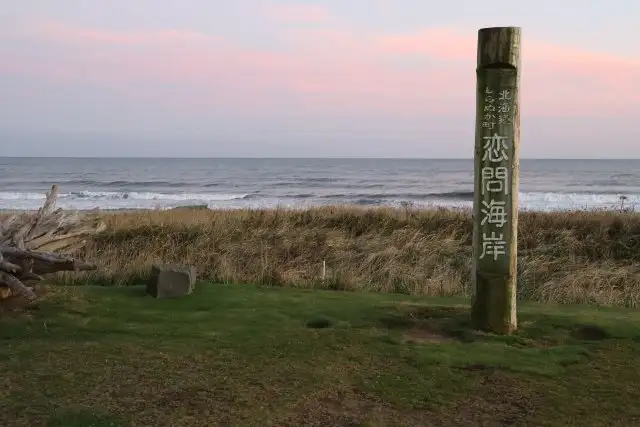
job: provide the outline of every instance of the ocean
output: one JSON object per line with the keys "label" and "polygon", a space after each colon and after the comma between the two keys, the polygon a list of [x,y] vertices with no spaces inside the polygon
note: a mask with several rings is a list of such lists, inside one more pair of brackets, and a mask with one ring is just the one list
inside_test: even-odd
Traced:
{"label": "ocean", "polygon": [[[401,206],[408,202],[418,207],[471,207],[473,198],[473,160],[373,159],[220,159],[96,158],[0,158],[0,209],[36,209],[40,207],[48,190],[54,182],[60,186],[58,206],[67,209],[162,209],[190,205],[206,205],[213,209],[248,208],[300,208],[322,205]],[[581,209],[620,208],[621,196],[626,196],[625,207],[640,204],[640,160],[536,160],[522,159],[521,164],[519,204],[521,209],[543,211]]]}

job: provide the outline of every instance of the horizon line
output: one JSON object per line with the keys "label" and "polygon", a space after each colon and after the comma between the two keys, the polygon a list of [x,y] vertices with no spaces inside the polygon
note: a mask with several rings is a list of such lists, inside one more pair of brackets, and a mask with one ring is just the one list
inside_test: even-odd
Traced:
{"label": "horizon line", "polygon": [[[474,157],[357,157],[353,156],[333,157],[307,156],[309,157],[279,157],[267,156],[263,157],[245,156],[230,156],[208,157],[188,156],[184,157],[160,156],[14,156],[0,155],[0,159],[120,159],[143,160],[156,159],[163,160],[474,160]],[[627,160],[640,160],[640,158],[602,157],[520,157],[520,160]]]}

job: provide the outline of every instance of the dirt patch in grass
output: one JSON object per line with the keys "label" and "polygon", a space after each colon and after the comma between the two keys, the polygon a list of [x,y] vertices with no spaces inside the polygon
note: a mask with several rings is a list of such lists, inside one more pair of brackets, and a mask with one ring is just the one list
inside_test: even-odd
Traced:
{"label": "dirt patch in grass", "polygon": [[444,335],[440,333],[423,329],[415,329],[404,333],[403,338],[403,343],[415,344],[438,343],[450,342],[454,340],[452,337]]}
{"label": "dirt patch in grass", "polygon": [[10,296],[10,297],[0,300],[0,314],[14,314],[20,311],[20,309],[27,305],[27,301],[23,298],[18,296]]}
{"label": "dirt patch in grass", "polygon": [[374,426],[378,427],[407,426],[433,427],[437,426],[466,427],[471,425],[490,426],[527,425],[526,421],[538,408],[540,401],[540,390],[534,387],[530,388],[519,379],[512,378],[506,373],[491,369],[481,372],[469,372],[467,380],[470,386],[464,399],[451,401],[441,406],[434,402],[430,402],[430,394],[416,389],[417,399],[423,398],[423,408],[399,407],[382,400],[377,396],[362,392],[355,388],[337,390],[333,389],[320,390],[302,398],[296,404],[292,413],[283,419],[277,421],[274,425],[290,427],[299,426]]}
{"label": "dirt patch in grass", "polygon": [[326,317],[319,316],[308,320],[306,324],[308,328],[315,329],[322,329],[327,328],[332,326],[334,322],[330,319]]}
{"label": "dirt patch in grass", "polygon": [[[14,316],[36,310],[40,308],[42,301],[46,301],[50,299],[64,299],[66,304],[70,306],[72,305],[76,306],[83,305],[78,297],[84,297],[81,290],[42,283],[40,283],[33,288],[38,297],[38,301],[31,301],[20,295],[13,295],[4,299],[0,299],[0,316],[4,314]],[[75,294],[76,298],[73,297]]]}
{"label": "dirt patch in grass", "polygon": [[457,425],[502,426],[527,425],[527,419],[535,413],[540,403],[540,390],[531,384],[524,378],[515,378],[509,374],[493,368],[487,369],[475,369],[470,375],[474,381],[479,382],[480,386],[473,393],[469,393],[464,401],[456,402]]}
{"label": "dirt patch in grass", "polygon": [[21,296],[13,296],[4,300],[0,301],[0,321],[4,319],[17,319],[22,318],[27,319],[32,317],[33,312],[39,310],[39,305],[31,303]]}
{"label": "dirt patch in grass", "polygon": [[428,427],[442,425],[435,422],[437,417],[433,412],[426,410],[421,411],[411,410],[398,410],[374,397],[361,392],[354,388],[349,389],[324,389],[316,391],[299,399],[295,405],[291,414],[280,420],[276,421],[274,425],[286,427],[306,426],[311,427],[324,427],[328,426],[349,427],[372,426],[378,427],[397,426],[415,426]]}
{"label": "dirt patch in grass", "polygon": [[412,304],[399,304],[393,309],[389,310],[380,317],[379,324],[391,330],[403,330],[403,341],[415,343],[464,341],[465,342],[470,340],[472,336],[468,318],[468,309],[460,307],[449,307]]}
{"label": "dirt patch in grass", "polygon": [[572,335],[576,338],[582,340],[595,341],[599,341],[611,338],[611,336],[606,330],[601,327],[597,325],[591,324],[586,325],[581,325],[577,328],[572,331]]}
{"label": "dirt patch in grass", "polygon": [[484,373],[496,371],[496,367],[490,366],[483,364],[472,364],[460,367],[461,370],[472,372],[480,372]]}

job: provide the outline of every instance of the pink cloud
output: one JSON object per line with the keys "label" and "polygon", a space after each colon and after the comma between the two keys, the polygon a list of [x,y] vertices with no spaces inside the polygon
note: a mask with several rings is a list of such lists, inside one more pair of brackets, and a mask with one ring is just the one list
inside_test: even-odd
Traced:
{"label": "pink cloud", "polygon": [[285,5],[281,4],[268,7],[266,10],[268,17],[277,21],[297,23],[323,23],[331,20],[331,14],[326,6],[309,4],[293,4]]}
{"label": "pink cloud", "polygon": [[[6,64],[0,64],[0,70],[10,64],[13,70],[69,81],[88,82],[127,94],[128,99],[141,97],[141,101],[168,102],[179,108],[235,108],[239,111],[268,111],[285,105],[296,111],[332,114],[373,114],[390,116],[441,115],[472,115],[475,107],[475,31],[463,32],[449,28],[431,28],[412,34],[355,33],[344,29],[297,30],[283,33],[287,48],[280,51],[257,51],[213,35],[172,31],[122,33],[58,26],[49,34],[66,43],[82,41],[90,46],[67,57],[30,58],[26,55],[5,59]],[[638,59],[587,51],[523,38],[522,112],[528,115],[591,116],[603,118],[634,114],[640,106],[640,63]],[[144,46],[133,55],[125,51],[92,49],[91,44],[140,44]],[[199,43],[203,39],[214,43]]]}
{"label": "pink cloud", "polygon": [[75,43],[81,42],[88,43],[121,44],[129,45],[154,43],[159,44],[177,42],[202,42],[221,41],[218,37],[203,33],[183,30],[169,29],[163,29],[154,31],[118,32],[97,29],[81,28],[64,25],[54,22],[46,22],[35,27],[34,32],[51,40]]}
{"label": "pink cloud", "polygon": [[[537,114],[571,115],[580,114],[595,114],[602,116],[624,113],[629,114],[626,110],[640,108],[640,58],[626,57],[604,53],[587,51],[579,48],[552,44],[540,41],[523,38],[522,51],[522,95],[523,101],[529,109]],[[427,29],[417,33],[400,35],[380,35],[375,37],[377,44],[384,53],[400,57],[420,57],[438,59],[453,69],[456,62],[463,62],[471,71],[475,65],[476,45],[476,32],[463,33],[445,28],[443,29]]]}
{"label": "pink cloud", "polygon": [[466,34],[460,34],[452,29],[444,28],[428,28],[413,34],[388,34],[376,35],[372,37],[373,41],[382,51],[398,55],[428,55],[436,57],[443,60],[467,60],[475,58],[476,50],[476,39]]}

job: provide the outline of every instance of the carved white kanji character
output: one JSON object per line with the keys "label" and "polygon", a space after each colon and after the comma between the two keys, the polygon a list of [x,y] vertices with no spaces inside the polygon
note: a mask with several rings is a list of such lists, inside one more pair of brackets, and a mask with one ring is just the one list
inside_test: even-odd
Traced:
{"label": "carved white kanji character", "polygon": [[485,140],[484,147],[484,152],[483,161],[489,160],[491,162],[498,162],[508,159],[507,150],[507,137],[498,135],[495,132],[493,136],[486,137],[482,138]]}
{"label": "carved white kanji character", "polygon": [[509,113],[510,111],[510,105],[506,103],[502,103],[498,105],[498,112],[503,113]]}
{"label": "carved white kanji character", "polygon": [[505,201],[496,201],[492,199],[489,203],[483,200],[482,203],[485,207],[480,209],[484,215],[481,221],[481,225],[490,224],[494,224],[501,228],[508,222],[507,218],[506,203]]}
{"label": "carved white kanji character", "polygon": [[500,255],[506,255],[506,242],[502,233],[497,237],[495,232],[491,232],[491,236],[487,236],[485,232],[482,235],[482,252],[479,257],[479,259],[483,259],[486,256],[493,256],[494,260],[497,260]]}
{"label": "carved white kanji character", "polygon": [[489,167],[483,167],[481,170],[481,194],[484,195],[487,191],[492,193],[504,191],[508,196],[509,192],[507,183],[508,173],[507,167],[499,167],[495,168]]}
{"label": "carved white kanji character", "polygon": [[511,100],[511,91],[508,89],[504,89],[499,92],[499,100]]}

